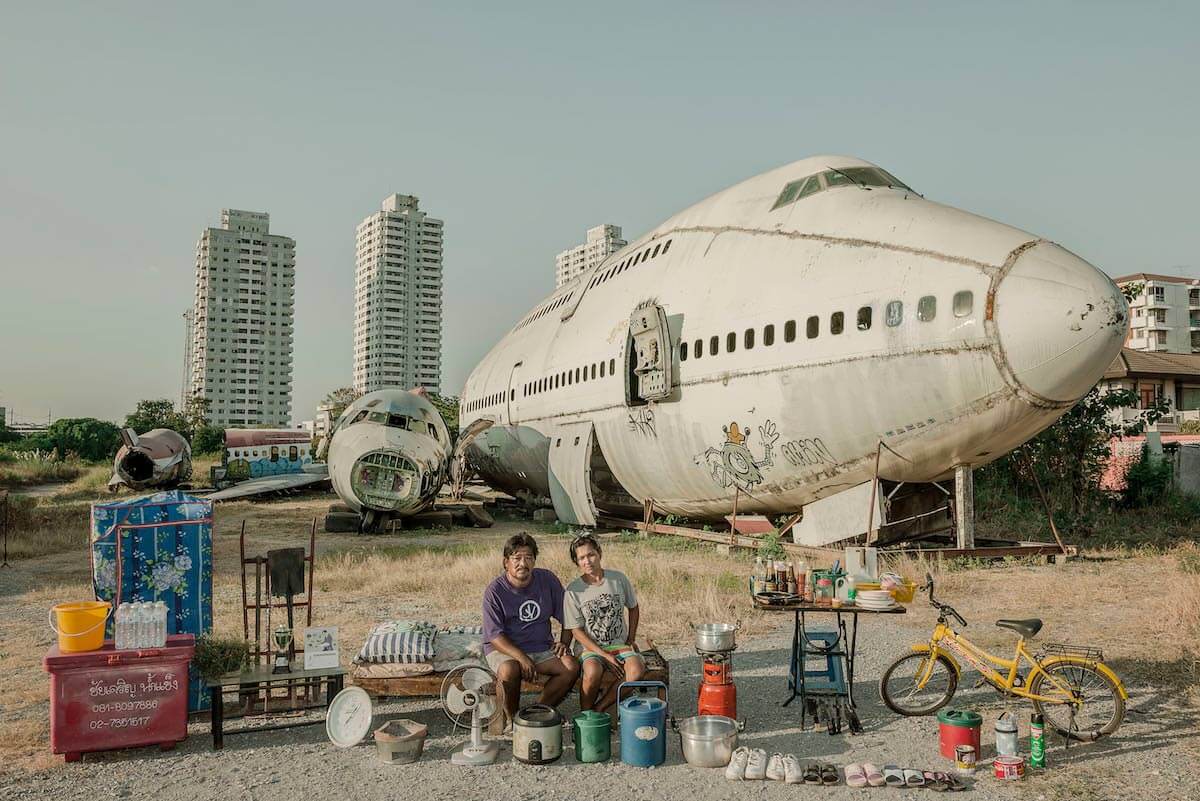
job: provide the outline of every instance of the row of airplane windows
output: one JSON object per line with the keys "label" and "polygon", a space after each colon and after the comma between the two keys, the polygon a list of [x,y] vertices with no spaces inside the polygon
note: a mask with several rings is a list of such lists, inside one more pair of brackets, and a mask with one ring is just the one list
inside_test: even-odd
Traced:
{"label": "row of airplane windows", "polygon": [[[615,358],[610,358],[607,362],[603,361],[564,371],[522,384],[522,398],[588,381],[615,375]],[[505,403],[506,391],[500,391],[466,403],[466,411],[471,412]],[[509,391],[511,401],[516,397],[515,388]]]}
{"label": "row of airplane windows", "polygon": [[672,240],[668,239],[665,243],[660,243],[652,247],[648,246],[643,250],[623,260],[618,264],[612,266],[605,271],[594,276],[589,284],[588,288],[601,284],[629,268],[654,258],[661,254],[665,255],[670,247]]}
{"label": "row of airplane windows", "polygon": [[515,330],[519,330],[535,320],[539,319],[547,313],[560,307],[571,299],[574,295],[573,290],[566,295],[558,298],[558,299],[541,308],[520,323]]}
{"label": "row of airplane windows", "polygon": [[[969,316],[973,308],[973,293],[969,291],[959,291],[952,297],[952,313],[958,318]],[[689,346],[689,341],[681,341],[679,348],[679,361],[702,358],[705,354],[704,339],[698,338]],[[935,296],[929,295],[920,298],[917,305],[917,319],[922,322],[930,322],[936,317],[937,305]],[[903,322],[903,301],[894,300],[886,303],[884,322],[887,327],[897,327]],[[863,306],[856,311],[856,326],[859,331],[868,331],[872,327],[873,306]],[[843,333],[845,326],[845,312],[838,311],[831,314],[829,320],[829,334],[836,335]],[[807,339],[816,339],[820,333],[820,316],[812,315],[805,320],[805,334]],[[755,347],[757,336],[755,327],[744,330],[742,338],[742,348],[749,351]],[[793,342],[797,335],[797,321],[789,320],[783,325],[783,340],[788,343]],[[762,346],[769,347],[775,343],[775,324],[767,324],[762,331]],[[737,332],[729,332],[725,338],[725,353],[735,352],[738,346]],[[720,336],[710,336],[708,343],[708,356],[716,356],[720,351]]]}

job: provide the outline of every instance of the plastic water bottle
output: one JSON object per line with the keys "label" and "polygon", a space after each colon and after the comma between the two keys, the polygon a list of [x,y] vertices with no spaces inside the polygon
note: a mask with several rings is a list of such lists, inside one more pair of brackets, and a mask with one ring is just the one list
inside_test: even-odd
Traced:
{"label": "plastic water bottle", "polygon": [[166,642],[167,630],[167,608],[165,603],[160,600],[155,603],[155,610],[156,632],[155,647],[164,647]]}
{"label": "plastic water bottle", "polygon": [[118,607],[114,617],[114,647],[118,650],[122,650],[127,649],[129,603],[121,603]]}
{"label": "plastic water bottle", "polygon": [[151,625],[149,604],[145,602],[138,602],[136,605],[135,620],[135,626],[136,634],[134,638],[134,647],[138,649],[148,648],[151,635]]}

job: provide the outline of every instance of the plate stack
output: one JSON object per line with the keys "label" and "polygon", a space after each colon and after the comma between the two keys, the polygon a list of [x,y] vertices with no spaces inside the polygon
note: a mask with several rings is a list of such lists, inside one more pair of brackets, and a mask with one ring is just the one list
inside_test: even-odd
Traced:
{"label": "plate stack", "polygon": [[898,607],[890,592],[885,590],[864,590],[858,592],[855,601],[856,606],[863,609],[873,611],[885,611]]}

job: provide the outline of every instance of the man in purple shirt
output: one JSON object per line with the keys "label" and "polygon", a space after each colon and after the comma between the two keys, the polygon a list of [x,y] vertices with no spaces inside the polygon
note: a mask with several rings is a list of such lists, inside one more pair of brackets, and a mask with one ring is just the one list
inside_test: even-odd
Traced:
{"label": "man in purple shirt", "polygon": [[563,623],[563,587],[552,571],[534,567],[539,549],[533,537],[523,532],[508,538],[503,550],[504,573],[489,584],[483,595],[483,637],[485,658],[499,679],[498,688],[510,721],[518,710],[521,682],[541,674],[549,677],[538,699],[540,703],[556,706],[573,687],[580,670],[579,662],[568,651],[571,640],[570,630],[563,628],[558,643],[553,640],[549,621],[552,617]]}

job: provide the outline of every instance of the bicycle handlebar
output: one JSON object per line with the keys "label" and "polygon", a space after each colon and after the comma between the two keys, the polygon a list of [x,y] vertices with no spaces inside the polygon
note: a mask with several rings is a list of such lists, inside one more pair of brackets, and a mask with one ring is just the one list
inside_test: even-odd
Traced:
{"label": "bicycle handlebar", "polygon": [[953,617],[965,628],[968,624],[962,616],[951,606],[937,601],[933,596],[934,586],[934,581],[931,573],[926,573],[926,583],[921,589],[928,589],[928,598],[931,605],[938,609],[940,614],[944,616],[948,615]]}

